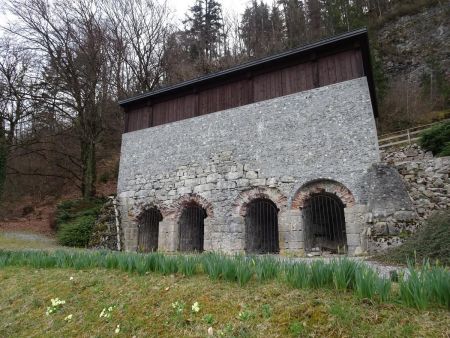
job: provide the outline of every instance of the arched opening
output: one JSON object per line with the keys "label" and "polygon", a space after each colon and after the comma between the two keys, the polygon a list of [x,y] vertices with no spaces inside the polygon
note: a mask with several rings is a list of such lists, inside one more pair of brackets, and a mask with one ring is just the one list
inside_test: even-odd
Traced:
{"label": "arched opening", "polygon": [[157,251],[158,247],[159,223],[162,220],[162,216],[160,212],[157,208],[151,208],[144,211],[140,218],[138,226],[138,251],[143,252],[148,252]]}
{"label": "arched opening", "polygon": [[258,198],[249,203],[246,210],[247,210],[245,217],[246,243],[246,251],[249,253],[258,253],[262,254],[269,253],[279,253],[278,228],[278,210],[275,204],[270,199]]}
{"label": "arched opening", "polygon": [[179,220],[179,250],[186,252],[201,252],[205,249],[203,247],[204,239],[204,220],[207,216],[205,209],[201,207],[201,206],[194,202],[184,207]]}
{"label": "arched opening", "polygon": [[322,192],[311,194],[309,198],[305,201],[303,209],[304,239],[305,251],[328,251],[332,253],[347,253],[347,245],[345,221],[344,210],[345,206],[337,196],[329,193]]}

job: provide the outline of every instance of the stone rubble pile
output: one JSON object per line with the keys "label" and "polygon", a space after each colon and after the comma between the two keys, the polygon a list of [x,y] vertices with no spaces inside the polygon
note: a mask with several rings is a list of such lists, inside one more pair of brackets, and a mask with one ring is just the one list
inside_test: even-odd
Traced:
{"label": "stone rubble pile", "polygon": [[434,211],[450,208],[450,157],[434,158],[430,152],[426,152],[416,144],[412,144],[395,150],[389,150],[381,153],[382,161],[397,169],[403,179],[415,209],[414,215],[408,210],[401,210],[397,211],[391,215],[384,215],[384,217],[377,217],[374,215],[373,219],[367,219],[368,223],[372,224],[368,229],[369,244],[371,252],[381,251],[387,248],[397,246],[403,243],[404,239],[417,230],[423,223]]}
{"label": "stone rubble pile", "polygon": [[420,219],[424,220],[428,218],[431,213],[436,210],[446,209],[450,207],[450,180],[449,176],[450,170],[450,157],[443,157],[441,158],[436,158],[420,161],[413,161],[397,164],[396,166],[399,172],[403,177]]}
{"label": "stone rubble pile", "polygon": [[433,154],[429,151],[425,151],[417,144],[413,143],[413,144],[408,145],[396,150],[384,150],[380,151],[382,161],[391,164],[395,164],[400,162],[413,161],[417,161],[428,160],[433,159]]}
{"label": "stone rubble pile", "polygon": [[[95,223],[93,231],[88,246],[91,248],[100,249],[119,250],[118,241],[116,221],[116,215],[115,211],[114,202],[115,197],[110,197],[106,203],[102,207]],[[121,233],[119,238],[123,238]]]}

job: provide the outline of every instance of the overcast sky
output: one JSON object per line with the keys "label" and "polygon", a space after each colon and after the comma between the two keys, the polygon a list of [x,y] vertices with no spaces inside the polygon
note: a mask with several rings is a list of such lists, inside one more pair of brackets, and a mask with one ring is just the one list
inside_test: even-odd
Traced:
{"label": "overcast sky", "polygon": [[[185,19],[185,15],[190,7],[195,3],[195,0],[167,0],[169,6],[174,12],[174,18],[180,22]],[[241,15],[244,11],[245,7],[251,3],[251,0],[218,0],[222,5],[224,14],[236,15],[237,14]],[[2,13],[2,7],[0,3],[0,26],[5,25],[9,18]],[[262,2],[271,3],[271,0],[264,0]],[[0,0],[1,4],[2,0]]]}

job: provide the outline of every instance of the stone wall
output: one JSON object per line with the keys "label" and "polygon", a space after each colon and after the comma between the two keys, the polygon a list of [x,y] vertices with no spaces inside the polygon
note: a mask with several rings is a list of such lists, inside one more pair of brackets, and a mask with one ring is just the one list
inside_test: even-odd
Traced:
{"label": "stone wall", "polygon": [[[402,179],[400,183],[404,188],[395,190],[394,195],[388,196],[393,184],[385,180],[379,186],[383,191],[387,191],[388,201],[404,201],[395,203],[394,207],[389,207],[389,203],[383,202],[368,208],[372,211],[368,216],[369,228],[369,251],[379,251],[390,247],[399,245],[420,227],[433,211],[446,209],[450,207],[450,157],[434,158],[430,152],[425,152],[416,143],[401,148],[387,150],[382,153],[382,160],[386,163],[380,166],[390,172],[391,177],[398,175]],[[408,198],[406,198],[402,190],[406,190]],[[396,197],[400,193],[403,197]]]}
{"label": "stone wall", "polygon": [[340,195],[346,205],[347,237],[350,252],[360,246],[367,201],[367,171],[379,158],[376,132],[366,77],[353,80],[177,122],[129,133],[123,135],[118,187],[118,196],[121,201],[126,250],[137,250],[137,218],[146,208],[157,206],[164,217],[160,223],[159,250],[174,251],[178,248],[178,221],[182,208],[194,201],[206,210],[204,249],[231,252],[245,250],[245,227],[244,222],[246,206],[251,200],[261,197],[271,199],[279,210],[279,243],[281,252],[303,252],[302,222],[300,205],[302,194],[317,185],[323,190]]}

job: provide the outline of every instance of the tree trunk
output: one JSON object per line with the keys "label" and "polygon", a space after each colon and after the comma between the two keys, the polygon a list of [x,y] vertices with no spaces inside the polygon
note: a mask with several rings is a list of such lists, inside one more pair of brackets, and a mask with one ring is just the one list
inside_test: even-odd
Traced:
{"label": "tree trunk", "polygon": [[82,195],[84,199],[88,199],[95,196],[96,192],[96,186],[95,188],[96,178],[96,145],[94,141],[84,142],[84,140],[81,144],[81,155],[83,171],[82,176],[82,181],[81,185]]}
{"label": "tree trunk", "polygon": [[6,143],[6,141],[3,135],[1,135],[0,138],[0,202],[2,199],[3,195],[5,186],[6,178],[7,156],[8,158],[8,147]]}

